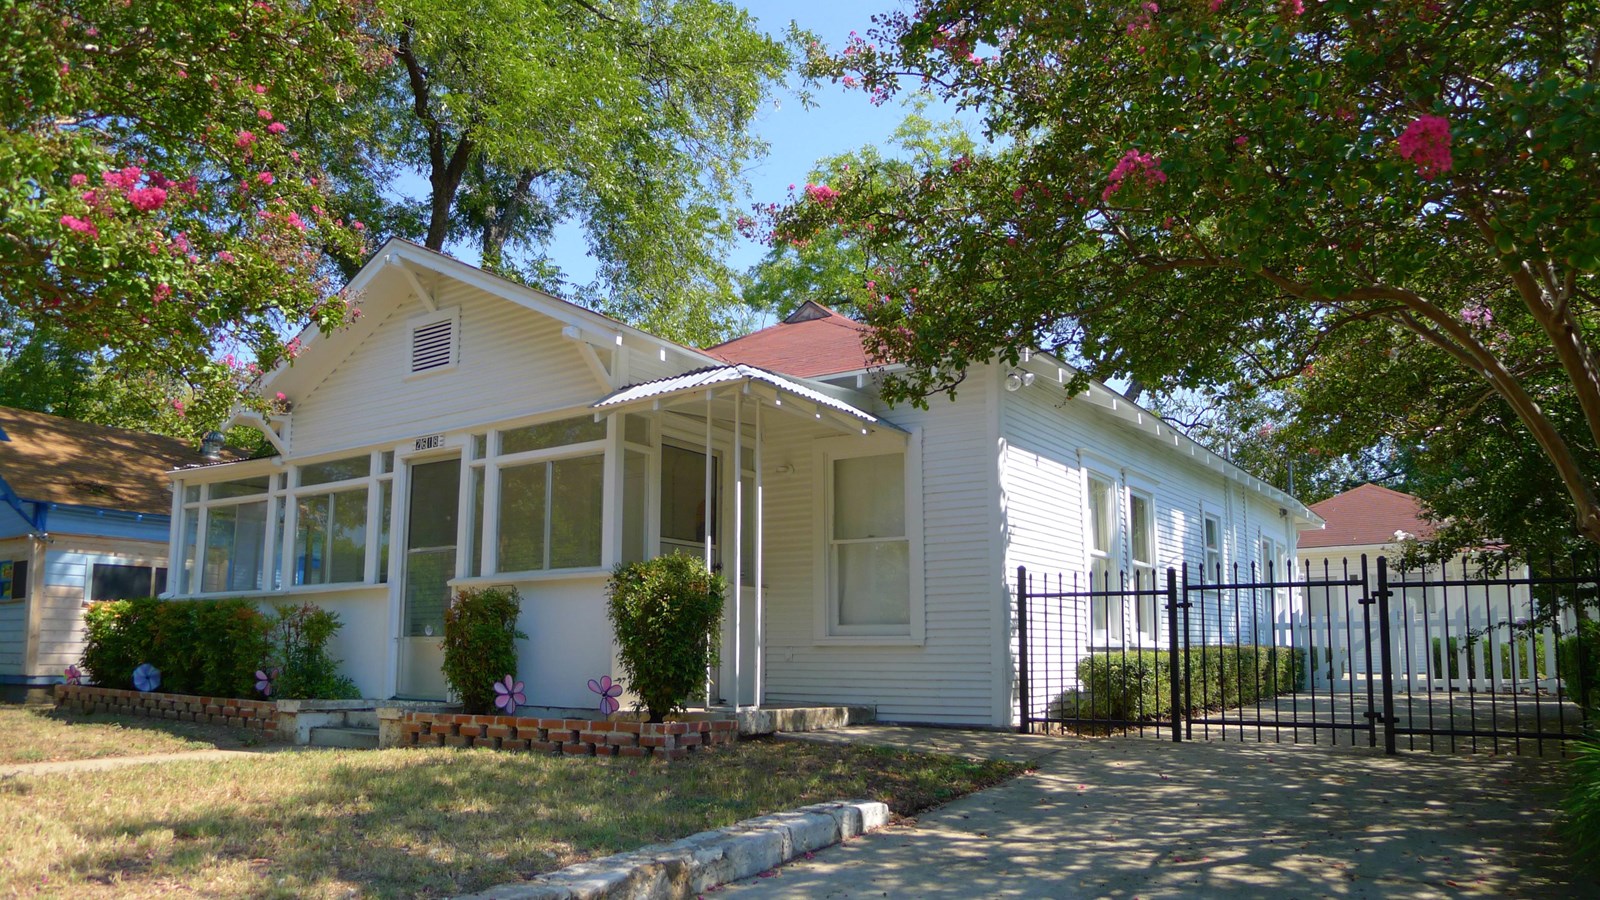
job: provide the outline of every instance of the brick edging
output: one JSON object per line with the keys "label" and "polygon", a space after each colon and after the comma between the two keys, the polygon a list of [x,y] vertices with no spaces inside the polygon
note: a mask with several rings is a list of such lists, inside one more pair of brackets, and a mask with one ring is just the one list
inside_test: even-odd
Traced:
{"label": "brick edging", "polygon": [[737,723],[732,719],[652,723],[459,714],[424,711],[406,711],[401,722],[400,746],[490,747],[505,750],[542,752],[581,756],[617,756],[666,760],[680,760],[695,752],[733,744],[737,737]]}
{"label": "brick edging", "polygon": [[257,732],[269,738],[277,736],[277,702],[239,698],[226,698],[105,688],[96,686],[59,684],[55,686],[56,706],[84,713],[107,713],[238,727]]}

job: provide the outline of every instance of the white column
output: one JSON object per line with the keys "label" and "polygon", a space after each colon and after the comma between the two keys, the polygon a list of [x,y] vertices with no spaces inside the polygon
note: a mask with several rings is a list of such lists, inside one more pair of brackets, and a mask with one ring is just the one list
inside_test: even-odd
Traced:
{"label": "white column", "polygon": [[[713,524],[714,520],[712,503],[713,485],[713,434],[712,411],[713,391],[708,388],[706,392],[705,415],[705,450],[704,489],[702,507],[704,538],[704,558],[709,573],[713,570]],[[708,663],[706,670],[705,683],[705,708],[710,709],[713,700],[711,692],[713,675],[711,667]]]}
{"label": "white column", "polygon": [[762,402],[757,395],[754,412],[755,444],[754,452],[755,488],[754,509],[754,539],[755,543],[754,570],[755,599],[754,684],[753,701],[756,708],[762,707],[764,697],[764,647],[763,612],[765,592],[764,573],[764,521],[762,447]]}
{"label": "white column", "polygon": [[733,606],[732,689],[734,710],[738,710],[741,698],[742,664],[741,654],[742,636],[742,563],[743,535],[742,420],[743,392],[733,394],[734,409],[733,428],[734,432],[732,469],[733,473],[732,554],[733,587],[732,592]]}

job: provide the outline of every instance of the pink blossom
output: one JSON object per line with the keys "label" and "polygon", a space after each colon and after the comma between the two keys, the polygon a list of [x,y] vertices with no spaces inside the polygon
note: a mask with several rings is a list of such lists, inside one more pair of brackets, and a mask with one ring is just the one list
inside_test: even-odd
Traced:
{"label": "pink blossom", "polygon": [[831,207],[837,198],[839,192],[825,185],[807,184],[805,188],[805,193],[808,198],[826,207]]}
{"label": "pink blossom", "polygon": [[1451,171],[1453,163],[1449,122],[1442,116],[1422,115],[1410,124],[1398,139],[1398,152],[1401,157],[1416,164],[1420,176],[1426,180],[1431,180],[1439,174]]}
{"label": "pink blossom", "polygon": [[182,416],[185,415],[185,405],[184,401],[175,398],[171,403],[172,407],[178,415]]}
{"label": "pink blossom", "polygon": [[284,218],[287,223],[292,226],[301,231],[305,231],[307,227],[303,219],[295,211],[290,211]]}
{"label": "pink blossom", "polygon": [[187,71],[181,68],[177,70],[177,74],[180,79],[187,79],[188,75]]}
{"label": "pink blossom", "polygon": [[357,220],[353,221],[351,226],[354,230],[359,232],[365,230],[366,226],[361,221]]}
{"label": "pink blossom", "polygon": [[293,359],[298,356],[302,349],[300,337],[295,337],[289,341],[285,348],[285,354],[289,359]]}
{"label": "pink blossom", "polygon": [[273,174],[269,171],[261,171],[256,177],[256,181],[264,185],[270,185],[274,183],[275,179]]}
{"label": "pink blossom", "polygon": [[281,134],[287,131],[287,126],[281,122],[275,121],[268,125],[267,130],[270,133],[276,135]]}
{"label": "pink blossom", "polygon": [[267,92],[267,88],[265,85],[257,84],[252,86],[252,90],[259,95],[263,95]]}
{"label": "pink blossom", "polygon": [[235,256],[229,251],[223,250],[217,253],[217,259],[221,262],[231,264],[235,262]]}
{"label": "pink blossom", "polygon": [[134,207],[143,212],[150,212],[161,208],[167,200],[167,191],[157,187],[136,188],[128,193],[127,198]]}
{"label": "pink blossom", "polygon": [[86,27],[84,32],[87,37],[95,37],[99,35],[98,27],[91,26]]}
{"label": "pink blossom", "polygon": [[1475,327],[1487,327],[1493,324],[1494,318],[1492,310],[1480,304],[1474,304],[1464,308],[1460,315],[1463,322]]}
{"label": "pink blossom", "polygon": [[841,80],[842,85],[851,90],[857,86],[857,80],[852,76],[845,75]]}
{"label": "pink blossom", "polygon": [[1121,158],[1108,176],[1108,183],[1102,194],[1102,201],[1107,201],[1119,190],[1130,176],[1137,178],[1148,186],[1167,182],[1167,177],[1160,167],[1160,158],[1130,148]]}
{"label": "pink blossom", "polygon": [[1216,13],[1220,12],[1225,4],[1226,0],[1211,0],[1209,7],[1211,12]]}
{"label": "pink blossom", "polygon": [[186,231],[184,232],[179,232],[172,238],[171,243],[175,253],[180,254],[187,254],[192,250]]}
{"label": "pink blossom", "polygon": [[197,177],[192,175],[181,182],[174,185],[178,191],[190,196],[195,196],[198,192],[198,181]]}
{"label": "pink blossom", "polygon": [[1027,191],[1026,186],[1019,186],[1013,191],[1012,196],[1014,203],[1020,203],[1025,198]]}
{"label": "pink blossom", "polygon": [[[292,160],[296,162],[300,161],[301,157],[298,151],[291,150],[289,154]],[[314,187],[315,181],[313,178],[312,183]]]}
{"label": "pink blossom", "polygon": [[72,187],[80,187],[87,183],[87,176],[81,173],[71,175],[69,182]]}
{"label": "pink blossom", "polygon": [[264,109],[258,109],[257,113],[258,117],[264,120],[272,120],[274,117],[272,113],[268,110],[263,108]]}
{"label": "pink blossom", "polygon": [[94,190],[89,190],[81,193],[81,200],[86,204],[92,206],[97,206],[100,200],[98,191]]}
{"label": "pink blossom", "polygon": [[1303,0],[1285,0],[1281,5],[1282,9],[1291,15],[1297,17],[1303,15],[1305,11]]}
{"label": "pink blossom", "polygon": [[171,287],[165,283],[160,283],[155,288],[153,292],[152,299],[154,303],[158,304],[165,301],[171,297],[172,291]]}
{"label": "pink blossom", "polygon": [[241,130],[237,135],[234,143],[237,147],[242,148],[248,147],[256,141],[256,135],[252,132],[248,130]]}
{"label": "pink blossom", "polygon": [[98,230],[92,222],[69,215],[63,215],[60,219],[60,224],[75,232],[87,235],[91,238],[98,238],[99,234]]}
{"label": "pink blossom", "polygon": [[285,402],[287,399],[286,395],[282,392],[277,392],[275,395],[275,400],[280,403]]}
{"label": "pink blossom", "polygon": [[105,184],[116,188],[125,193],[131,190],[135,187],[142,176],[142,170],[137,166],[130,165],[120,170],[109,170],[101,174]]}
{"label": "pink blossom", "polygon": [[1244,135],[1238,135],[1234,140],[1235,147],[1242,148],[1248,146],[1248,138]]}

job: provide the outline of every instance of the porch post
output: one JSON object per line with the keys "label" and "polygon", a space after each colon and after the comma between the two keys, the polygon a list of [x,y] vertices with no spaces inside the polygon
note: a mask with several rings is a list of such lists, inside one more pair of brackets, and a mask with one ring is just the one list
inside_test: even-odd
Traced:
{"label": "porch post", "polygon": [[733,442],[733,503],[732,526],[733,615],[732,682],[733,706],[736,713],[739,708],[741,698],[742,664],[741,654],[742,634],[741,630],[742,594],[743,495],[742,480],[742,418],[743,390],[734,393]]}
{"label": "porch post", "polygon": [[[704,536],[704,559],[709,573],[714,571],[713,546],[713,527],[714,517],[712,504],[713,494],[714,451],[712,413],[713,390],[708,388],[706,392],[705,413],[705,447],[704,490],[702,498],[702,524]],[[706,668],[705,681],[705,704],[707,711],[711,707],[713,699],[711,691],[713,676],[712,667],[708,664]]]}
{"label": "porch post", "polygon": [[764,701],[764,634],[763,630],[764,584],[763,576],[764,562],[764,509],[762,451],[762,402],[758,394],[755,399],[754,422],[754,461],[755,481],[754,514],[755,518],[753,538],[755,542],[754,569],[755,600],[754,615],[754,681],[753,702],[755,707],[760,708]]}

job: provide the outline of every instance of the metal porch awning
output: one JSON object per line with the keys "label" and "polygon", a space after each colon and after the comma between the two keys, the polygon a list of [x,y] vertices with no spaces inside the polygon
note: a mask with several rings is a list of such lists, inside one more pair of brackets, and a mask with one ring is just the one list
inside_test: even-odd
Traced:
{"label": "metal porch awning", "polygon": [[665,378],[623,387],[592,405],[592,409],[609,413],[647,405],[659,405],[663,400],[691,395],[718,388],[742,383],[759,385],[771,391],[778,405],[782,406],[785,395],[800,403],[800,409],[807,409],[818,419],[826,418],[863,432],[877,427],[899,432],[904,430],[871,414],[808,386],[753,366],[737,364],[726,366],[704,368]]}

